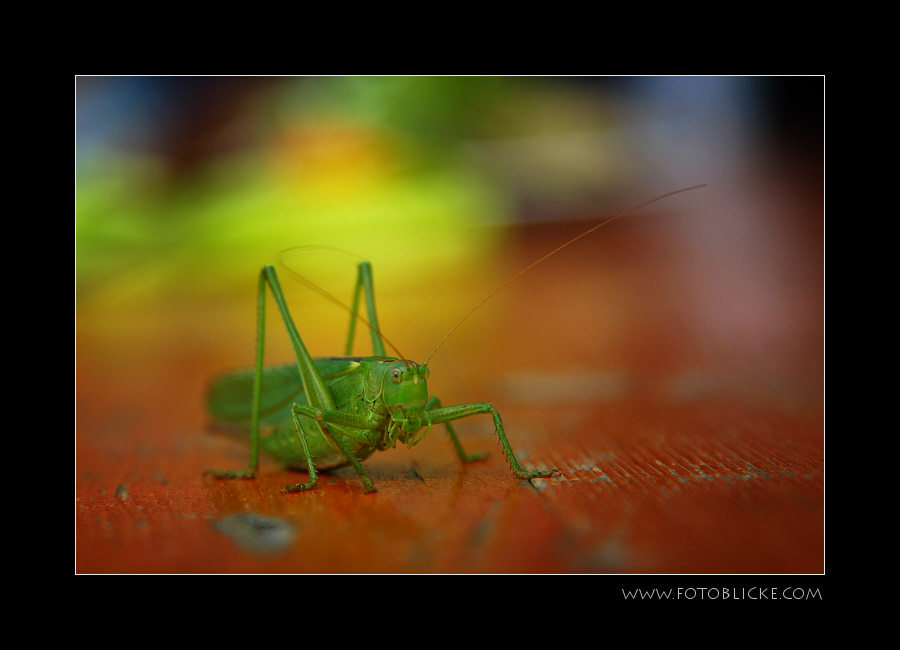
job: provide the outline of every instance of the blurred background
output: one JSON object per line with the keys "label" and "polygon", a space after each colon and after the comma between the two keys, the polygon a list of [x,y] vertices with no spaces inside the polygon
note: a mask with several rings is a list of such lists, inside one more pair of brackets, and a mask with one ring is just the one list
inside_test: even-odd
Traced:
{"label": "blurred background", "polygon": [[[359,258],[372,260],[381,329],[407,358],[422,361],[447,331],[481,299],[531,262],[603,219],[663,193],[703,183],[708,187],[666,199],[599,231],[539,266],[486,303],[434,356],[430,388],[450,403],[496,399],[510,403],[603,401],[622,394],[623,378],[646,372],[675,400],[737,392],[820,412],[824,404],[824,77],[118,77],[76,76],[76,480],[80,497],[165,473],[150,459],[172,453],[204,428],[203,397],[207,380],[222,368],[253,365],[256,294],[258,270],[286,249],[301,247],[284,264],[349,304]],[[282,283],[301,335],[314,357],[343,353],[348,315],[282,274]],[[290,361],[290,347],[275,311],[270,311],[267,362]],[[358,332],[354,353],[369,354],[368,334]],[[201,468],[182,464],[199,485]],[[82,540],[94,540],[91,527],[79,529]]]}
{"label": "blurred background", "polygon": [[[327,245],[373,261],[377,285],[387,335],[405,323],[402,340],[425,347],[503,279],[494,262],[512,224],[537,221],[598,219],[667,191],[701,183],[709,187],[689,196],[693,219],[660,219],[652,228],[693,260],[696,303],[690,325],[715,336],[762,318],[778,331],[791,310],[783,304],[785,277],[820,271],[789,255],[796,239],[821,229],[820,215],[789,211],[760,177],[764,170],[809,162],[812,192],[822,192],[823,79],[818,77],[605,77],[571,78],[515,77],[77,77],[76,82],[76,304],[79,333],[95,332],[105,340],[166,332],[166,336],[211,337],[252,333],[252,324],[230,318],[234,295],[252,295],[258,269],[286,248]],[[291,257],[290,266],[349,302],[356,259],[337,253],[308,252]],[[337,308],[300,292],[313,328],[331,313],[336,323],[344,320]],[[189,303],[190,320],[173,324],[162,305]],[[752,283],[751,301],[735,300],[735,284]],[[414,347],[403,355],[421,359],[428,350]],[[326,332],[321,346],[336,346]]]}

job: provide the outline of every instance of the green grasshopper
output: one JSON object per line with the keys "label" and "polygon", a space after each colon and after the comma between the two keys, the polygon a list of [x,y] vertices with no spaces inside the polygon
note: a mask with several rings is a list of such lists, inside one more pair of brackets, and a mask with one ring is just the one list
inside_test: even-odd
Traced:
{"label": "green grasshopper", "polygon": [[[546,478],[561,473],[557,468],[527,471],[520,466],[507,437],[499,412],[489,401],[443,407],[437,397],[427,395],[428,361],[451,333],[485,302],[511,282],[552,255],[609,222],[663,198],[703,186],[698,186],[664,194],[604,221],[526,267],[485,298],[448,332],[422,365],[406,360],[379,330],[375,305],[371,264],[359,263],[352,308],[347,306],[317,286],[293,273],[300,281],[351,313],[345,357],[312,358],[300,337],[288,309],[274,266],[266,264],[259,274],[257,298],[257,344],[255,368],[225,374],[213,382],[206,407],[215,422],[250,433],[250,468],[243,470],[209,470],[205,473],[221,479],[254,478],[258,472],[260,448],[287,467],[307,470],[309,481],[285,486],[282,493],[306,491],[317,486],[317,469],[331,469],[349,465],[354,468],[367,493],[377,491],[362,462],[376,451],[391,449],[401,442],[414,447],[435,424],[444,424],[460,460],[465,463],[486,459],[487,454],[467,454],[450,422],[475,415],[491,414],[497,435],[513,472],[520,479]],[[267,284],[275,300],[298,362],[263,368]],[[350,357],[357,318],[370,328],[373,352],[372,357]],[[359,300],[364,292],[368,321],[358,314]],[[399,357],[387,357],[385,340]],[[271,431],[261,437],[261,426]]]}

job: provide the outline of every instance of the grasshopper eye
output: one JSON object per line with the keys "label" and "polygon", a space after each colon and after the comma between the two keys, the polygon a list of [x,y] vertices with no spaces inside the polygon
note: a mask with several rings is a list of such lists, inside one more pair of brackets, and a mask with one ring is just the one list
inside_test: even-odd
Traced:
{"label": "grasshopper eye", "polygon": [[422,379],[427,379],[429,376],[429,370],[427,366],[422,366],[421,369],[421,375]]}
{"label": "grasshopper eye", "polygon": [[396,384],[400,383],[402,379],[402,370],[399,368],[393,368],[390,372],[390,377],[392,382]]}

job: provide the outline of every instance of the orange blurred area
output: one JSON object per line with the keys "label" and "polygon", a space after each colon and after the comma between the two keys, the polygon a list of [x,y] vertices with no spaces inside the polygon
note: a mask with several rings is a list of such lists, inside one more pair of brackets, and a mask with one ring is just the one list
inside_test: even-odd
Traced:
{"label": "orange blurred area", "polygon": [[[77,573],[463,573],[818,574],[824,572],[824,186],[821,142],[786,140],[750,113],[744,94],[763,86],[714,79],[587,81],[555,79],[376,78],[250,79],[78,78],[77,93],[75,540]],[[658,194],[700,183],[708,187],[666,199],[601,229],[536,266],[490,299],[448,338],[430,361],[429,390],[446,404],[491,401],[499,410],[516,456],[526,468],[558,467],[563,476],[519,482],[505,462],[489,416],[471,417],[455,425],[468,452],[490,452],[487,461],[461,466],[441,425],[433,427],[419,446],[378,453],[364,462],[379,491],[366,495],[352,468],[321,475],[316,490],[282,496],[281,487],[307,478],[266,458],[253,481],[220,481],[202,475],[207,468],[246,468],[249,452],[236,441],[210,432],[203,404],[209,380],[223,370],[254,364],[257,275],[286,248],[307,247],[285,258],[285,265],[349,304],[359,257],[372,260],[380,327],[405,357],[421,362],[459,319],[511,276],[596,223]],[[344,353],[348,313],[298,284],[279,266],[288,303],[303,340],[314,357]],[[291,360],[290,345],[270,300],[265,359],[272,364]],[[369,353],[368,333],[357,331],[355,354]],[[815,97],[815,79],[797,84]]]}

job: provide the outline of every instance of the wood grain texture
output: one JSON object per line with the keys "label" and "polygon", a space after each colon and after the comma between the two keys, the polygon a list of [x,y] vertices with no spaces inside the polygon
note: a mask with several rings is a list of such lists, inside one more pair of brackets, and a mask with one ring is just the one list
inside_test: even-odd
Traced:
{"label": "wood grain texture", "polygon": [[[491,400],[501,412],[511,443],[524,466],[559,467],[563,477],[522,483],[510,474],[487,417],[460,422],[458,430],[468,452],[491,451],[488,461],[460,467],[446,435],[436,426],[418,447],[374,455],[366,464],[379,492],[366,496],[351,469],[321,475],[317,490],[284,497],[280,487],[306,478],[265,460],[256,481],[218,481],[201,475],[205,468],[245,466],[248,452],[229,439],[204,432],[203,396],[207,382],[233,354],[216,343],[197,344],[204,334],[182,335],[189,322],[205,324],[190,305],[169,305],[164,327],[124,349],[80,326],[77,339],[75,522],[78,573],[241,573],[245,572],[386,573],[821,573],[824,569],[824,333],[822,243],[816,196],[806,206],[812,216],[795,221],[789,250],[776,241],[742,267],[733,254],[703,256],[679,239],[678,222],[660,227],[654,215],[620,223],[524,276],[493,302],[493,312],[475,319],[433,359],[430,385],[446,404]],[[585,224],[519,226],[498,258],[501,276],[580,230]],[[243,343],[251,362],[253,340]]]}

